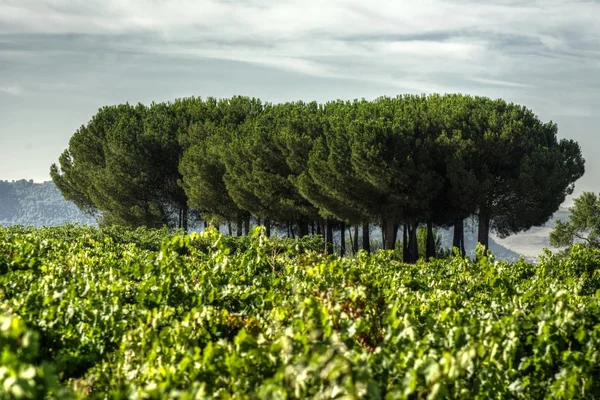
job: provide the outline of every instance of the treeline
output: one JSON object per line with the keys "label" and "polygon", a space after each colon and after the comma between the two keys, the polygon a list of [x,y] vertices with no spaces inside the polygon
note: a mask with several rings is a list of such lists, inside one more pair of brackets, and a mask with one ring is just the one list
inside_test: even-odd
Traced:
{"label": "treeline", "polygon": [[573,189],[574,182],[584,174],[584,162],[577,142],[557,138],[557,124],[541,121],[529,108],[499,100],[455,94],[446,95],[382,97],[373,101],[293,102],[273,105],[248,96],[225,99],[184,98],[170,103],[109,106],[102,109],[74,134],[58,165],[51,166],[51,177],[65,197],[87,212],[100,213],[102,224],[157,227],[170,224],[186,229],[189,216],[197,213],[206,221],[234,223],[238,233],[249,231],[251,219],[267,227],[282,223],[301,237],[311,233],[320,233],[330,240],[334,229],[341,229],[342,241],[346,226],[362,227],[364,249],[369,250],[369,224],[378,224],[382,228],[385,247],[393,250],[401,230],[404,261],[415,261],[418,256],[417,228],[423,224],[427,227],[426,255],[435,256],[433,226],[454,227],[454,246],[464,251],[463,220],[475,214],[478,220],[478,241],[486,247],[491,229],[503,237],[545,223]]}

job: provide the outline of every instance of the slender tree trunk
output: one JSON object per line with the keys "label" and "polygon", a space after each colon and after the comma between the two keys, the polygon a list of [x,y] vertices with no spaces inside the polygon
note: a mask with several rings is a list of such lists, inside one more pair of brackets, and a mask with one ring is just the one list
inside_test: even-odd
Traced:
{"label": "slender tree trunk", "polygon": [[265,233],[267,237],[271,237],[271,224],[269,220],[267,219],[264,220],[265,229]]}
{"label": "slender tree trunk", "polygon": [[240,217],[238,217],[236,224],[236,235],[239,237],[243,235],[243,219],[240,215]]}
{"label": "slender tree trunk", "polygon": [[350,240],[351,252],[353,256],[356,253],[354,245],[354,237],[355,237],[352,232],[351,226],[348,226],[347,231],[348,229],[348,236]]}
{"label": "slender tree trunk", "polygon": [[354,225],[354,229],[353,248],[353,253],[356,254],[358,253],[359,247],[358,237],[359,231],[359,227],[356,223],[356,225]]}
{"label": "slender tree trunk", "polygon": [[250,222],[251,224],[250,218],[252,218],[248,215],[247,215],[244,220],[244,233],[245,235],[249,235],[250,233]]}
{"label": "slender tree trunk", "polygon": [[453,242],[453,248],[455,247],[459,249],[460,254],[464,257],[466,255],[464,243],[464,219],[460,218],[456,220],[454,227]]}
{"label": "slender tree trunk", "polygon": [[385,237],[386,242],[385,243],[385,249],[388,250],[394,250],[395,248],[395,240],[397,236],[397,233],[396,235],[398,225],[395,223],[391,221],[386,221],[385,226],[386,230]]}
{"label": "slender tree trunk", "polygon": [[408,263],[410,263],[411,257],[410,258],[409,241],[409,228],[407,223],[403,223],[403,262]]}
{"label": "slender tree trunk", "polygon": [[182,227],[182,208],[180,208],[178,214],[178,229],[181,229]]}
{"label": "slender tree trunk", "polygon": [[465,243],[464,236],[464,227],[462,227],[461,230],[461,243],[461,253],[462,257],[465,257],[466,255]]}
{"label": "slender tree trunk", "polygon": [[189,208],[187,204],[184,204],[182,212],[182,225],[184,232],[188,233],[188,228],[189,212]]}
{"label": "slender tree trunk", "polygon": [[327,220],[327,235],[326,242],[327,250],[327,254],[333,254],[333,224],[331,220]]}
{"label": "slender tree trunk", "polygon": [[344,222],[341,223],[340,236],[340,255],[341,257],[345,257],[346,253],[346,241],[345,232],[346,226]]}
{"label": "slender tree trunk", "polygon": [[410,263],[416,263],[419,258],[418,241],[417,236],[418,224],[410,224],[409,229],[409,245]]}
{"label": "slender tree trunk", "polygon": [[364,250],[368,253],[372,252],[371,251],[370,242],[370,234],[369,223],[363,223],[362,228],[362,244],[363,250]]}
{"label": "slender tree trunk", "polygon": [[381,232],[382,246],[383,249],[386,249],[386,239],[385,235],[386,233],[387,221],[386,220],[383,220],[380,227]]}
{"label": "slender tree trunk", "polygon": [[412,258],[412,262],[415,263],[418,261],[419,257],[419,250],[417,234],[418,230],[418,224],[415,224],[412,231],[412,237],[411,235],[412,241],[411,252]]}
{"label": "slender tree trunk", "polygon": [[316,233],[317,235],[321,235],[323,231],[322,226],[322,221],[320,220],[316,222]]}
{"label": "slender tree trunk", "polygon": [[205,220],[203,221],[204,225],[204,229],[207,229],[208,227],[208,221]]}
{"label": "slender tree trunk", "polygon": [[478,221],[478,242],[482,244],[485,248],[487,250],[489,246],[489,231],[490,217],[488,212],[484,211],[480,211]]}
{"label": "slender tree trunk", "polygon": [[288,231],[289,231],[291,235],[290,237],[293,239],[297,238],[296,237],[294,230],[294,224],[292,222],[288,222]]}
{"label": "slender tree trunk", "polygon": [[309,233],[309,224],[308,219],[304,218],[300,218],[298,221],[298,237],[301,238],[308,235]]}
{"label": "slender tree trunk", "polygon": [[432,258],[436,258],[436,254],[435,241],[433,233],[433,226],[432,222],[427,222],[427,228],[426,249],[426,261],[428,261]]}
{"label": "slender tree trunk", "polygon": [[228,232],[231,237],[233,234],[231,221],[229,221],[227,222],[228,226]]}
{"label": "slender tree trunk", "polygon": [[315,222],[313,221],[312,220],[310,224],[311,226],[311,234],[314,235],[315,235]]}
{"label": "slender tree trunk", "polygon": [[453,248],[457,248],[460,252],[461,241],[460,243],[461,230],[463,226],[463,222],[462,219],[457,219],[455,222],[454,226],[453,235]]}

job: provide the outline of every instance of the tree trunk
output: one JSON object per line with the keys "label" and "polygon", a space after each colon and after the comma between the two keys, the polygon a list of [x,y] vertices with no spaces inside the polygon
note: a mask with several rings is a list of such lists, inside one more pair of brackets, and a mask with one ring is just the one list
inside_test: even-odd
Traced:
{"label": "tree trunk", "polygon": [[244,233],[245,235],[249,235],[250,233],[250,219],[251,217],[249,215],[245,217],[244,222]]}
{"label": "tree trunk", "polygon": [[412,262],[415,263],[418,261],[419,257],[419,250],[417,234],[418,230],[418,224],[414,224],[411,237],[412,241],[411,250]]}
{"label": "tree trunk", "polygon": [[310,224],[311,228],[311,234],[314,235],[315,235],[315,222],[313,221],[312,220]]}
{"label": "tree trunk", "polygon": [[466,255],[465,243],[464,236],[464,228],[462,224],[461,225],[461,231],[460,236],[461,236],[460,240],[461,246],[461,253],[462,257],[465,257]]}
{"label": "tree trunk", "polygon": [[356,254],[358,253],[359,246],[358,237],[359,231],[359,227],[358,225],[354,225],[354,229],[353,246],[353,253]]}
{"label": "tree trunk", "polygon": [[397,237],[397,233],[396,235],[398,225],[395,223],[391,221],[386,221],[385,226],[386,230],[385,237],[385,249],[388,250],[394,250],[395,248],[395,242]]}
{"label": "tree trunk", "polygon": [[346,226],[344,222],[341,223],[340,236],[340,256],[343,257],[345,256],[346,252],[346,247],[345,232]]}
{"label": "tree trunk", "polygon": [[243,235],[243,219],[242,217],[238,217],[236,224],[236,235],[239,237]]}
{"label": "tree trunk", "polygon": [[292,237],[290,238],[295,239],[296,236],[294,231],[294,227],[292,222],[288,222],[288,227],[289,237]]}
{"label": "tree trunk", "polygon": [[228,226],[228,233],[231,237],[233,235],[232,228],[232,226],[231,221],[229,221],[227,222]]}
{"label": "tree trunk", "polygon": [[387,224],[387,221],[383,220],[380,227],[381,232],[382,246],[383,249],[386,249],[386,243],[385,236]]}
{"label": "tree trunk", "polygon": [[489,214],[485,211],[480,211],[478,221],[478,242],[483,245],[487,251],[489,244],[489,230],[490,218]]}
{"label": "tree trunk", "polygon": [[403,262],[408,263],[410,263],[410,259],[409,240],[409,228],[407,223],[403,223]]}
{"label": "tree trunk", "polygon": [[264,221],[265,231],[266,236],[269,237],[271,236],[271,224],[269,220],[265,219]]}
{"label": "tree trunk", "polygon": [[327,235],[326,240],[327,254],[333,254],[333,224],[331,220],[327,220]]}
{"label": "tree trunk", "polygon": [[318,220],[316,226],[316,234],[318,235],[322,235],[323,233],[322,224],[324,223],[320,220]]}
{"label": "tree trunk", "polygon": [[433,233],[433,226],[432,222],[428,222],[427,225],[426,251],[426,261],[428,261],[432,258],[436,258],[436,254],[435,241]]}
{"label": "tree trunk", "polygon": [[364,250],[368,253],[372,252],[371,251],[370,244],[370,236],[369,223],[363,223],[362,228],[362,244],[363,250]]}
{"label": "tree trunk", "polygon": [[353,256],[356,253],[354,245],[354,239],[355,237],[352,232],[351,226],[348,226],[348,235],[350,240],[351,252]]}
{"label": "tree trunk", "polygon": [[305,218],[300,218],[298,221],[298,237],[301,238],[308,235],[309,233],[309,223],[307,219]]}
{"label": "tree trunk", "polygon": [[464,243],[464,220],[462,218],[455,220],[453,239],[453,249],[454,247],[458,248],[461,255],[463,257],[466,255]]}
{"label": "tree trunk", "polygon": [[189,213],[189,209],[187,204],[186,203],[183,207],[182,214],[182,225],[184,232],[188,233],[188,225]]}
{"label": "tree trunk", "polygon": [[409,249],[409,262],[414,264],[418,261],[419,257],[418,245],[417,232],[418,228],[418,224],[409,224],[409,241],[408,245]]}

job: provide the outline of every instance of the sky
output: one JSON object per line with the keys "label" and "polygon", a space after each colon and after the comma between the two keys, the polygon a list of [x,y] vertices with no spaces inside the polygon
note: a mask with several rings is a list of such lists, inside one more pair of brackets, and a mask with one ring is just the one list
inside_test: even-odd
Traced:
{"label": "sky", "polygon": [[104,105],[172,100],[191,95],[205,97],[255,96],[269,102],[366,98],[407,93],[465,93],[504,99],[528,106],[542,119],[558,122],[559,136],[579,141],[586,159],[586,175],[577,182],[575,196],[582,191],[599,191],[600,163],[594,156],[600,147],[600,15],[600,1],[428,0],[304,0],[300,1],[278,0],[0,0],[0,180],[32,179],[36,181],[49,180],[49,166],[58,159],[72,134]]}

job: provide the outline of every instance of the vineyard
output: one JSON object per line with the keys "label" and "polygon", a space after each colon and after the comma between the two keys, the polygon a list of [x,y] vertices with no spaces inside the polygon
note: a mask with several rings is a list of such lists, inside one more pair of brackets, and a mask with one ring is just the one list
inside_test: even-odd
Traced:
{"label": "vineyard", "polygon": [[323,255],[320,238],[268,239],[256,228],[248,237],[232,238],[213,231],[185,236],[158,230],[95,229],[74,226],[42,229],[0,228],[0,399],[24,398],[281,399],[411,399],[600,398],[600,252],[576,246],[563,255],[545,254],[538,265],[498,262],[480,249],[477,262],[461,256],[408,266],[395,259],[392,252],[365,253],[349,259]]}

